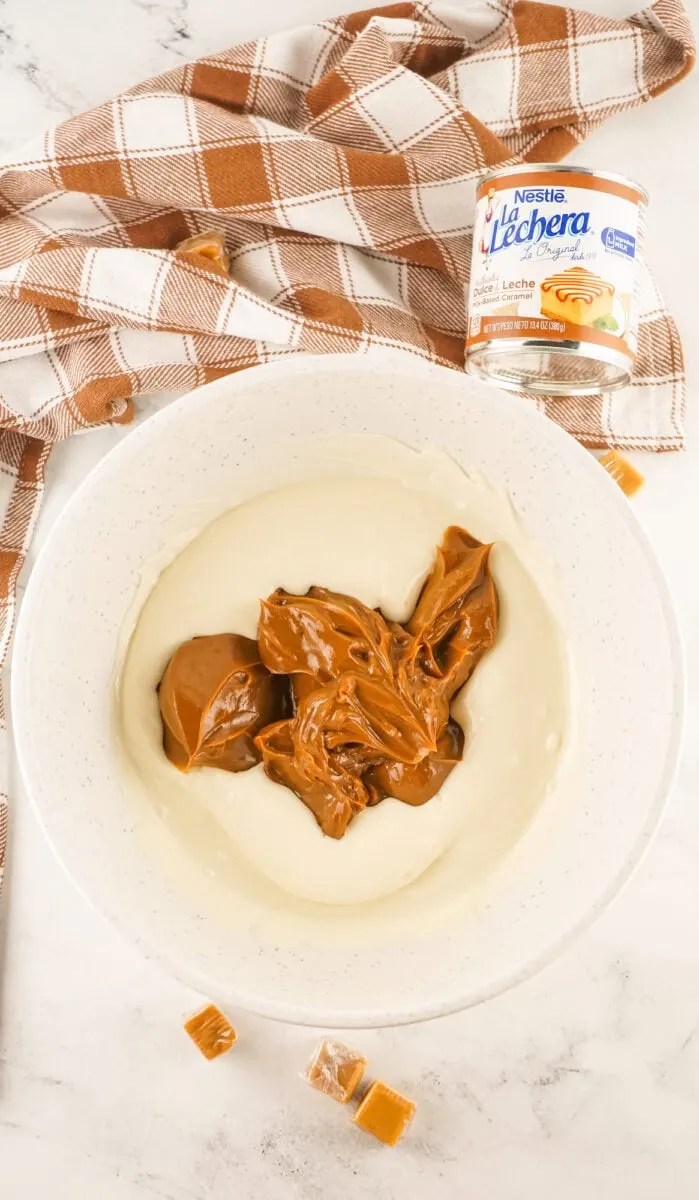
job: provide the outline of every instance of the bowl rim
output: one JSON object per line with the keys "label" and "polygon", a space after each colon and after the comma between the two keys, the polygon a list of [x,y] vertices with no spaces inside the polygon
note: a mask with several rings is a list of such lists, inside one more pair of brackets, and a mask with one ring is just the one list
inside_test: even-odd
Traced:
{"label": "bowl rim", "polygon": [[[178,981],[207,995],[216,994],[208,975],[155,944],[87,892],[73,867],[64,859],[33,786],[31,769],[25,749],[24,730],[29,720],[26,673],[13,668],[26,658],[33,614],[51,566],[49,548],[100,477],[107,462],[128,458],[138,440],[153,436],[153,424],[177,423],[180,412],[218,392],[245,390],[256,382],[298,374],[335,374],[339,373],[407,375],[414,379],[415,373],[453,385],[468,383],[468,375],[384,352],[370,354],[310,355],[260,365],[235,374],[222,377],[182,395],[142,421],[101,458],[73,492],[57,516],[38,555],[21,602],[10,666],[10,716],[15,754],[29,803],[57,861],[82,897],[148,959],[155,962]],[[605,473],[609,499],[624,520],[643,555],[657,590],[667,630],[672,676],[672,725],[666,748],[662,777],[645,821],[623,863],[587,913],[560,934],[549,946],[485,988],[420,1005],[418,1009],[394,1004],[391,1008],[328,1012],[227,988],[233,1003],[260,1016],[285,1023],[338,1029],[392,1027],[417,1023],[463,1011],[502,994],[540,972],[588,930],[626,886],[642,862],[663,817],[678,770],[682,748],[686,705],[686,678],[683,640],[674,602],[664,574],[648,536],[618,485]],[[548,435],[587,464],[592,461],[588,450],[536,408],[529,408],[530,419],[546,423]],[[522,399],[492,387],[492,404],[506,410],[523,405]]]}

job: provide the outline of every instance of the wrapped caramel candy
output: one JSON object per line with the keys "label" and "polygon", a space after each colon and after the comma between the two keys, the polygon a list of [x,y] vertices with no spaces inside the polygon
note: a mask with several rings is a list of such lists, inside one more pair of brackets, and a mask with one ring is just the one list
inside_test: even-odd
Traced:
{"label": "wrapped caramel candy", "polygon": [[367,1064],[367,1060],[341,1043],[325,1037],[316,1048],[306,1070],[304,1077],[310,1085],[338,1102],[345,1104],[351,1099],[361,1079]]}
{"label": "wrapped caramel candy", "polygon": [[211,1060],[229,1051],[237,1040],[236,1032],[222,1012],[215,1005],[211,1004],[195,1014],[185,1022],[184,1028],[201,1052],[207,1059]]}

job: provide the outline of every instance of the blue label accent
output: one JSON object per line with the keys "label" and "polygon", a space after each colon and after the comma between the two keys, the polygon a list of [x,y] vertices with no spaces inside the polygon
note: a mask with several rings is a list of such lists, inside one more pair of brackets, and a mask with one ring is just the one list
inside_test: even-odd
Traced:
{"label": "blue label accent", "polygon": [[602,232],[601,237],[603,243],[606,249],[610,252],[620,254],[626,257],[634,258],[636,250],[636,239],[632,236],[622,231],[612,227],[605,227]]}

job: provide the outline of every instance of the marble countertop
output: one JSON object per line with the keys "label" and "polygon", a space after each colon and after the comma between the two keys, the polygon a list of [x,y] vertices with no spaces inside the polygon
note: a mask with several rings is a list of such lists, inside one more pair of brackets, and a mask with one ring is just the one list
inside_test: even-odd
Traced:
{"label": "marble countertop", "polygon": [[[402,1148],[391,1153],[351,1128],[344,1113],[303,1087],[297,1075],[314,1041],[313,1032],[273,1025],[238,1013],[239,1047],[214,1067],[200,1059],[181,1032],[181,1020],[201,999],[146,962],[76,894],[45,842],[16,782],[12,852],[0,919],[0,1189],[3,1200],[319,1200],[384,1196],[442,1200],[529,1200],[559,1196],[567,1200],[694,1200],[699,1171],[699,743],[691,735],[662,830],[637,875],[616,904],[574,948],[532,981],[474,1011],[421,1026],[351,1035],[376,1068],[419,1101],[418,1117]],[[257,34],[350,7],[335,0],[260,0],[254,5],[194,0],[0,0],[0,150],[158,70]],[[684,334],[690,383],[689,452],[642,460],[648,484],[634,504],[667,572],[685,633],[690,681],[688,729],[698,728],[699,566],[687,532],[699,522],[699,413],[695,396],[699,367],[697,324],[699,167],[686,139],[688,115],[699,110],[699,73],[642,111],[621,116],[595,135],[577,158],[636,177],[651,190],[648,257]],[[51,462],[48,492],[35,549],[79,480],[122,433],[104,429],[59,448]],[[620,16],[629,11],[623,0],[588,0],[587,6]],[[690,0],[691,13],[699,19],[699,0]]]}

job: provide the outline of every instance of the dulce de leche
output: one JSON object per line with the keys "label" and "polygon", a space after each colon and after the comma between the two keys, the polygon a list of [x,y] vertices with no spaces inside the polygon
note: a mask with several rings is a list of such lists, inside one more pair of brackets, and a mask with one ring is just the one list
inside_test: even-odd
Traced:
{"label": "dulce de leche", "polygon": [[230,634],[194,639],[177,649],[159,685],[165,754],[184,772],[195,766],[216,766],[231,771],[245,770],[261,759],[268,777],[292,790],[311,809],[325,834],[339,839],[355,814],[389,796],[417,806],[433,798],[464,751],[464,733],[450,714],[450,703],[496,638],[498,601],[488,564],[490,548],[456,526],[448,528],[410,620],[401,626],[354,598],[314,586],[302,597],[279,590],[261,604],[257,642]]}
{"label": "dulce de leche", "polygon": [[285,680],[273,677],[262,664],[257,643],[252,639],[233,634],[218,634],[193,638],[179,647],[170,660],[159,686],[159,700],[165,752],[172,763],[184,772],[195,766],[214,766],[231,771],[246,770],[261,760],[253,738],[263,727],[283,715],[288,686]]}

